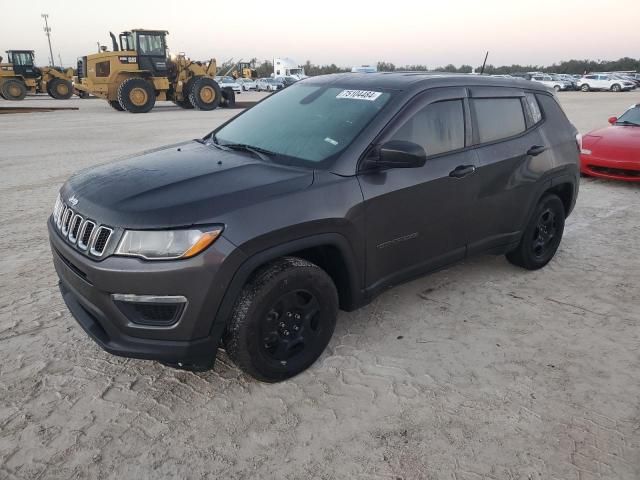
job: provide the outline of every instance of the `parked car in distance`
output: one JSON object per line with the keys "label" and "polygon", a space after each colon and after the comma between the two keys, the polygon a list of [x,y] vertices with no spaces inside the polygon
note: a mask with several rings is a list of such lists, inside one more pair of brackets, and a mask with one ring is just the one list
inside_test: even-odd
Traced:
{"label": "parked car in distance", "polygon": [[281,83],[286,87],[292,85],[298,81],[299,81],[297,78],[289,76],[284,76],[286,77],[276,77],[275,80]]}
{"label": "parked car in distance", "polygon": [[261,78],[256,81],[257,87],[257,91],[265,91],[270,92],[279,90],[284,88],[284,84],[281,82],[273,78]]}
{"label": "parked car in distance", "polygon": [[[541,269],[554,257],[562,238],[565,220],[573,209],[579,189],[579,137],[552,93],[536,82],[482,76],[387,73],[346,73],[308,78],[254,105],[204,137],[82,171],[63,184],[48,224],[52,255],[63,299],[81,326],[102,348],[116,355],[158,360],[180,368],[210,369],[221,341],[230,359],[249,375],[267,382],[282,381],[308,368],[321,355],[333,333],[339,309],[350,311],[365,305],[390,287],[480,253],[505,254],[510,263],[529,270]],[[510,271],[500,267],[495,274],[510,275]]]}
{"label": "parked car in distance", "polygon": [[609,118],[610,126],[592,131],[583,137],[580,157],[581,161],[581,172],[586,175],[611,179],[636,182],[640,182],[640,104],[632,106],[619,116]]}
{"label": "parked car in distance", "polygon": [[235,78],[228,76],[216,76],[215,79],[221,88],[229,88],[233,90],[236,94],[240,94],[242,91],[240,84],[236,82]]}
{"label": "parked car in distance", "polygon": [[593,90],[607,90],[615,92],[628,91],[634,88],[636,86],[631,82],[616,78],[608,74],[590,74],[582,77],[577,83],[578,88],[583,92],[587,92]]}
{"label": "parked car in distance", "polygon": [[255,90],[257,89],[257,84],[255,79],[241,78],[237,78],[236,81],[241,87],[242,91],[246,91]]}
{"label": "parked car in distance", "polygon": [[571,84],[565,81],[559,79],[555,79],[551,76],[546,74],[535,74],[531,76],[531,81],[537,82],[555,90],[556,92],[561,91],[567,90],[571,88]]}
{"label": "parked car in distance", "polygon": [[551,76],[554,80],[563,81],[568,84],[568,86],[567,90],[578,90],[577,84],[576,83],[576,79],[572,76],[568,74],[550,74]]}

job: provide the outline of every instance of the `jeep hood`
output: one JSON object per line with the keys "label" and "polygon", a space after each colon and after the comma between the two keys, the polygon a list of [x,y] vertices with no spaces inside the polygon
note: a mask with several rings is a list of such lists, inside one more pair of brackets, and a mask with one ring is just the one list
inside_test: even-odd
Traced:
{"label": "jeep hood", "polygon": [[166,147],[122,160],[81,171],[67,181],[61,191],[62,200],[71,207],[69,200],[73,196],[78,203],[72,208],[85,217],[113,227],[140,228],[155,228],[176,227],[212,223],[223,214],[275,196],[283,195],[306,188],[313,183],[313,171],[270,163],[254,158],[251,153],[225,151],[193,141],[182,144]]}

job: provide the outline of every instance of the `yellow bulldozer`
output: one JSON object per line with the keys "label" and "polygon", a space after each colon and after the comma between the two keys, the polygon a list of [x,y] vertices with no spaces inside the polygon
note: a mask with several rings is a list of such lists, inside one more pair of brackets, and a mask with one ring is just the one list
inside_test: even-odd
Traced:
{"label": "yellow bulldozer", "polygon": [[236,103],[232,89],[222,89],[214,79],[217,68],[215,59],[203,63],[189,60],[184,54],[167,56],[166,31],[156,30],[134,29],[120,33],[119,39],[111,32],[113,51],[109,51],[103,46],[103,51],[83,57],[78,61],[78,81],[74,86],[81,96],[91,94],[107,100],[110,106],[119,111],[127,111],[133,113],[147,113],[154,107],[156,100],[170,100],[184,109],[212,110],[220,106],[231,106]]}
{"label": "yellow bulldozer", "polygon": [[0,96],[7,100],[23,100],[28,93],[47,93],[55,99],[69,99],[73,94],[73,87],[72,83],[73,69],[64,70],[53,67],[35,67],[34,62],[34,52],[30,50],[6,50],[7,58],[6,64],[0,55]]}

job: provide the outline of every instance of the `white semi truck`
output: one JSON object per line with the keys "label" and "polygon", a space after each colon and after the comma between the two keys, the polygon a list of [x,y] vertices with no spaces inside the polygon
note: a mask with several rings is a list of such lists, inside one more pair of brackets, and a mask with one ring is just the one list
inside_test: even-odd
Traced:
{"label": "white semi truck", "polygon": [[303,66],[298,64],[297,62],[290,58],[282,57],[284,58],[274,58],[273,64],[274,68],[274,72],[273,76],[277,78],[280,77],[293,77],[299,80],[307,77],[304,70]]}

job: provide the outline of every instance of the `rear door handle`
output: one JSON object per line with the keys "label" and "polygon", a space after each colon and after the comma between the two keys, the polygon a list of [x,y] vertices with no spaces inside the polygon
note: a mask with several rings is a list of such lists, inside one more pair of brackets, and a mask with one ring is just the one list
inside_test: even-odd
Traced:
{"label": "rear door handle", "polygon": [[450,172],[448,176],[456,178],[461,178],[465,176],[473,173],[476,171],[476,167],[473,165],[460,165]]}
{"label": "rear door handle", "polygon": [[527,155],[532,156],[536,156],[542,153],[546,150],[546,147],[538,145],[534,145],[536,146],[532,146],[527,152]]}

